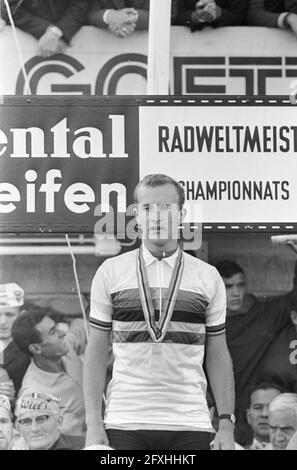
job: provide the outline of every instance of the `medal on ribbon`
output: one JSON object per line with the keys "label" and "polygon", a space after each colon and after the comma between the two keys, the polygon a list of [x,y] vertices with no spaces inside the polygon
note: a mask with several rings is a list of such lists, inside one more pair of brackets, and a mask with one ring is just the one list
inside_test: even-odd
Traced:
{"label": "medal on ribbon", "polygon": [[143,256],[143,249],[142,246],[139,250],[137,257],[137,276],[139,288],[142,307],[146,323],[151,337],[154,342],[161,342],[164,338],[168,329],[169,325],[174,309],[184,267],[184,259],[182,250],[180,248],[176,260],[171,279],[168,291],[168,295],[163,304],[160,313],[160,320],[158,325],[155,319],[155,312],[151,293],[148,282],[145,264]]}

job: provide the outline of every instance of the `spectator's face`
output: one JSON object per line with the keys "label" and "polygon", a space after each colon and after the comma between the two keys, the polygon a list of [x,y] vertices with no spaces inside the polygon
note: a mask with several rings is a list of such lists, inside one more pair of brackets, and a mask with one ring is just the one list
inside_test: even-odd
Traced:
{"label": "spectator's face", "polygon": [[5,409],[0,407],[0,450],[6,450],[8,449],[12,439],[13,431],[13,425],[9,415],[9,412]]}
{"label": "spectator's face", "polygon": [[222,277],[226,288],[227,300],[227,307],[228,311],[234,313],[235,313],[242,309],[244,297],[246,291],[245,284],[245,279],[243,273],[238,273],[231,276],[233,277],[227,278]]}
{"label": "spectator's face", "polygon": [[38,350],[42,356],[49,358],[54,359],[60,358],[68,352],[68,348],[64,340],[65,333],[58,329],[55,322],[49,317],[44,317],[40,323],[35,326],[36,330],[40,333],[42,341],[37,344]]}
{"label": "spectator's face", "polygon": [[268,407],[270,403],[276,396],[280,394],[280,391],[276,389],[271,389],[263,390],[259,389],[254,391],[251,396],[251,402],[250,407],[247,412],[247,419],[253,431],[254,437],[260,441],[269,441],[269,430],[268,411]]}
{"label": "spectator's face", "polygon": [[293,435],[297,430],[297,417],[295,412],[288,409],[274,411],[269,413],[269,417],[270,439],[274,450],[282,450],[286,449],[287,444]]}
{"label": "spectator's face", "polygon": [[142,237],[148,239],[156,245],[159,246],[163,246],[169,240],[178,239],[179,227],[182,217],[182,212],[179,207],[179,197],[175,186],[171,184],[165,184],[154,187],[149,187],[142,184],[138,190],[137,199],[138,199],[137,210],[137,221],[142,231]]}
{"label": "spectator's face", "polygon": [[18,420],[18,428],[25,440],[30,450],[46,450],[52,447],[54,443],[58,440],[61,433],[62,418],[57,416],[48,414],[45,411],[44,414],[37,414],[36,416],[32,413],[26,417]]}
{"label": "spectator's face", "polygon": [[19,312],[19,311],[18,307],[0,307],[0,340],[6,340],[10,338],[11,338],[11,327]]}

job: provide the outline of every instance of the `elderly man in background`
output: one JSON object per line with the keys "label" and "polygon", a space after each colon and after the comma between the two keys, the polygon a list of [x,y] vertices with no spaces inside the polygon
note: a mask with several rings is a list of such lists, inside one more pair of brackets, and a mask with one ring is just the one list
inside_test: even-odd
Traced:
{"label": "elderly man in background", "polygon": [[287,446],[297,430],[297,394],[293,393],[282,393],[272,400],[269,406],[269,430],[271,443],[264,450],[286,450]]}
{"label": "elderly man in background", "polygon": [[15,411],[17,428],[22,435],[30,451],[31,450],[78,450],[83,448],[84,444],[84,438],[78,436],[62,435],[62,427],[63,417],[60,410],[59,403],[59,399],[50,395],[34,393],[30,394],[25,394],[18,399]]}
{"label": "elderly man in background", "polygon": [[109,29],[115,36],[122,37],[127,37],[136,30],[144,30],[148,29],[149,19],[149,0],[91,0],[91,5],[88,17],[89,24],[101,28]]}
{"label": "elderly man in background", "polygon": [[5,369],[8,375],[4,381],[4,376],[0,382],[0,394],[5,394],[11,401],[15,396],[15,391],[17,393],[21,385],[22,380],[30,361],[29,356],[21,352],[16,344],[13,340],[11,333],[11,329],[14,322],[24,305],[24,291],[20,286],[15,283],[0,284],[0,366]]}
{"label": "elderly man in background", "polygon": [[[34,36],[38,41],[37,54],[43,57],[49,57],[54,54],[63,52],[70,43],[72,38],[85,22],[86,17],[89,5],[89,0],[9,0],[12,16],[16,27]],[[2,18],[8,22],[7,8],[2,6]]]}

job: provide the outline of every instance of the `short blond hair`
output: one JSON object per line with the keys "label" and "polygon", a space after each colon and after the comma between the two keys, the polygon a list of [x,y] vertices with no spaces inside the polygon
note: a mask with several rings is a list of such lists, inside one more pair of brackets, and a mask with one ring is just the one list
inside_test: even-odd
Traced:
{"label": "short blond hair", "polygon": [[181,210],[185,202],[185,192],[183,186],[178,182],[174,179],[167,175],[163,174],[151,174],[146,176],[140,181],[139,181],[134,190],[133,195],[135,204],[138,201],[137,196],[138,191],[141,186],[154,187],[170,184],[175,187],[178,195],[179,203],[179,207]]}

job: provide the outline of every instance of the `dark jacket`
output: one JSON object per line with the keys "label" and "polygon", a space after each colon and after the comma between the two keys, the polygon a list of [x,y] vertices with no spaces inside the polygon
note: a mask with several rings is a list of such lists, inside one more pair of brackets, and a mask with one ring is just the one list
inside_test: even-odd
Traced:
{"label": "dark jacket", "polygon": [[[20,29],[31,34],[38,39],[43,35],[48,27],[52,24],[60,28],[63,33],[63,38],[65,42],[69,43],[71,39],[74,35],[85,22],[89,5],[89,0],[10,0],[9,2],[15,24]],[[8,23],[7,9],[2,7],[2,16]]]}
{"label": "dark jacket", "polygon": [[149,19],[149,0],[91,0],[91,5],[90,10],[88,16],[88,23],[97,27],[106,29],[108,25],[103,21],[103,16],[106,9],[111,9],[118,10],[129,7],[129,8],[133,7],[138,11],[139,17],[136,25],[136,29],[141,30],[148,29]]}
{"label": "dark jacket", "polygon": [[248,0],[216,0],[216,4],[222,9],[222,15],[218,20],[210,24],[203,23],[197,25],[192,22],[191,15],[194,10],[195,12],[195,6],[198,0],[177,0],[178,11],[175,19],[174,24],[179,25],[189,26],[192,31],[202,29],[206,26],[218,27],[225,26],[237,26],[246,24],[246,18],[248,7]]}

